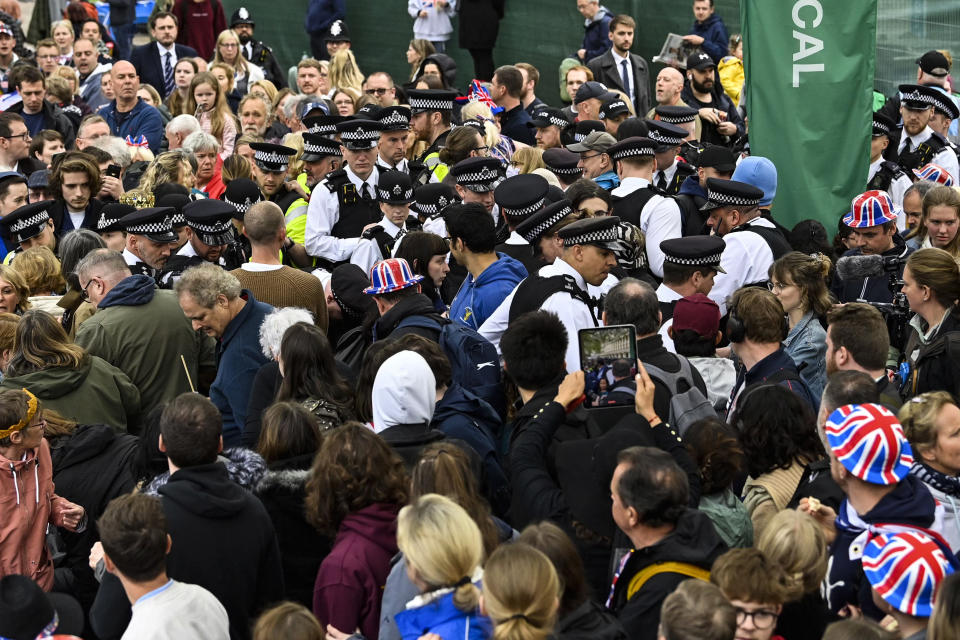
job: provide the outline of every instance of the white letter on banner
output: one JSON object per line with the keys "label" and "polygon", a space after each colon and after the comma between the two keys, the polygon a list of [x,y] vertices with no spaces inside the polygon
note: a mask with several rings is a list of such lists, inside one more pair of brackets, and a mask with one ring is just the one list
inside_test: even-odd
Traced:
{"label": "white letter on banner", "polygon": [[793,54],[793,61],[795,62],[820,52],[824,49],[823,41],[794,30],[793,35],[794,39],[797,40],[800,50]]}
{"label": "white letter on banner", "polygon": [[816,13],[813,21],[812,28],[818,27],[823,17],[823,12],[821,4],[818,0],[800,0],[794,4],[792,11],[792,16],[794,24],[799,28],[806,28],[806,23],[800,18],[799,14],[800,10],[806,7],[812,7]]}

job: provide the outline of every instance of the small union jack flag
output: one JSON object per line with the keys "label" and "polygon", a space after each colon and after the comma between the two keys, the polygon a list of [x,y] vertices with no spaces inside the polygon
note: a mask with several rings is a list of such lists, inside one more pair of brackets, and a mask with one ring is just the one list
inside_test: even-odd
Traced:
{"label": "small union jack flag", "polygon": [[925,618],[930,616],[937,589],[947,575],[954,572],[953,562],[934,540],[918,531],[876,535],[869,540],[864,550],[862,561],[864,572],[871,585],[884,600],[898,610],[912,616]]}
{"label": "small union jack flag", "polygon": [[885,191],[873,190],[864,193],[853,199],[851,211],[844,216],[843,223],[847,226],[853,228],[863,228],[877,226],[897,219],[897,211],[889,195]]}
{"label": "small union jack flag", "polygon": [[495,102],[492,98],[489,92],[481,83],[481,81],[474,79],[471,83],[467,96],[454,98],[456,102],[461,103],[473,102],[477,101],[481,102],[489,107],[494,114],[503,110]]}
{"label": "small union jack flag", "polygon": [[827,439],[833,453],[845,468],[856,477],[873,484],[886,485],[896,484],[908,474],[913,461],[911,448],[895,415],[886,408],[878,404],[845,405],[834,411],[826,421],[825,428]]}

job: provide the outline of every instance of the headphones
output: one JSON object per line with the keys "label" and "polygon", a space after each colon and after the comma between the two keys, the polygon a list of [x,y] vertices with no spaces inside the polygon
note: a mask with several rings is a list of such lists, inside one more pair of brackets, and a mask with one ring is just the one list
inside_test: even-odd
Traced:
{"label": "headphones", "polygon": [[[738,314],[736,305],[729,310],[726,327],[728,340],[732,343],[742,343],[746,338],[747,329],[745,324]],[[789,327],[786,314],[781,317],[781,341],[786,340],[789,331]]]}

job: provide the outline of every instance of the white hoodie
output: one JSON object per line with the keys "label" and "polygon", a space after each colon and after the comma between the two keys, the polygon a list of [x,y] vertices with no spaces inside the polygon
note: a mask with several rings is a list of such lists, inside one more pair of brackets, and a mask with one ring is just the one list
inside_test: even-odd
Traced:
{"label": "white hoodie", "polygon": [[431,422],[436,402],[436,384],[434,376],[423,356],[411,351],[402,351],[384,361],[377,373],[372,391],[373,426],[376,433],[398,424],[422,424]]}

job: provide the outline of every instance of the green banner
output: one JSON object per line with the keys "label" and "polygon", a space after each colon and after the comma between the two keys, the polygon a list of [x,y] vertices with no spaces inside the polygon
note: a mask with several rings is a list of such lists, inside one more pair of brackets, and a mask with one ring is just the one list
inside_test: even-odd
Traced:
{"label": "green banner", "polygon": [[815,218],[823,223],[831,235],[841,214],[849,210],[850,200],[865,189],[869,163],[872,93],[874,87],[877,0],[741,0],[741,11],[751,154],[769,158],[778,169],[778,188],[772,211],[775,218],[789,228],[802,219]]}

